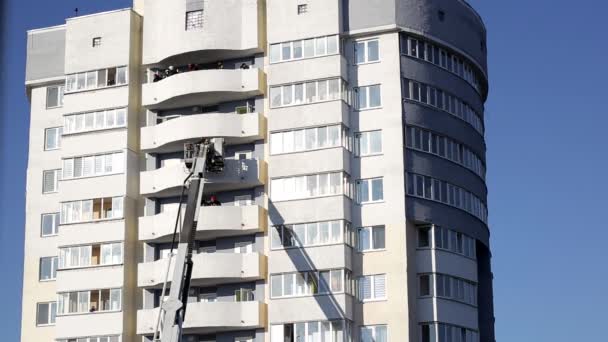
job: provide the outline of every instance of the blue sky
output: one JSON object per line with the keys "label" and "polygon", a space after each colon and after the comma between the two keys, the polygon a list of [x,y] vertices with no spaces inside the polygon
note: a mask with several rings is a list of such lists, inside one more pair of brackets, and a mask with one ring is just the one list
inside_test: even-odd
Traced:
{"label": "blue sky", "polygon": [[[607,22],[608,3],[595,0],[564,1],[540,0],[483,1],[470,0],[484,18],[488,30],[490,94],[486,107],[489,203],[495,282],[495,306],[497,341],[544,341],[561,342],[606,340],[604,308],[608,306],[608,247],[608,230],[602,216],[608,208],[608,183],[605,179],[608,157],[605,131],[608,126],[607,96],[608,61]],[[5,297],[0,308],[0,329],[3,333],[3,341],[18,341],[20,322],[20,294],[22,271],[25,181],[29,106],[24,91],[25,33],[27,29],[61,24],[79,6],[81,14],[129,6],[129,0],[91,0],[31,1],[3,0],[8,9],[0,10],[2,30],[2,67],[0,71],[2,162],[0,169],[0,259]]]}

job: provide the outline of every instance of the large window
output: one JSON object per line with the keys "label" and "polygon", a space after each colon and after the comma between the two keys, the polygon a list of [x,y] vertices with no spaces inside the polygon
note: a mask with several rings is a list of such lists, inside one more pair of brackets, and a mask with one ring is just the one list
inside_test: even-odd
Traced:
{"label": "large window", "polygon": [[388,342],[387,329],[387,325],[375,325],[373,326],[362,326],[360,329],[360,342]]}
{"label": "large window", "polygon": [[484,131],[484,125],[481,116],[468,104],[462,100],[440,89],[421,83],[403,78],[404,97],[408,100],[417,102],[432,106],[453,115],[470,124],[476,130],[483,135]]}
{"label": "large window", "polygon": [[383,193],[383,179],[381,176],[380,178],[364,179],[356,181],[356,198],[358,204],[365,204],[369,203],[380,202],[384,200]]}
{"label": "large window", "polygon": [[351,275],[349,271],[342,269],[335,269],[333,270],[327,270],[293,273],[277,274],[271,275],[271,298],[294,297],[310,295],[333,293],[352,293],[351,284],[352,286]]}
{"label": "large window", "polygon": [[352,233],[350,223],[342,220],[337,220],[333,221],[328,221],[274,226],[271,233],[272,243],[272,249],[295,247],[304,247],[343,243],[352,244]]}
{"label": "large window", "polygon": [[121,310],[121,289],[102,289],[100,290],[94,290],[74,292],[59,293],[58,298],[58,314],[90,313],[101,311],[117,311]]}
{"label": "large window", "polygon": [[332,321],[317,321],[277,324],[271,325],[270,333],[271,342],[349,342],[352,340],[350,335],[351,329],[351,325],[349,321],[336,320]]}
{"label": "large window", "polygon": [[476,252],[475,239],[464,234],[453,230],[433,225],[434,226],[418,226],[418,248],[434,248],[446,250],[474,259],[476,258]]}
{"label": "large window", "polygon": [[363,64],[367,63],[376,62],[380,60],[379,53],[379,39],[371,39],[367,40],[355,42],[355,64]]}
{"label": "large window", "polygon": [[411,126],[407,128],[406,139],[407,147],[413,149],[437,155],[462,165],[469,169],[479,176],[485,179],[485,165],[475,152],[474,152],[466,146],[452,139],[421,128]]}
{"label": "large window", "polygon": [[41,214],[41,236],[43,237],[48,236],[52,236],[57,235],[58,231],[59,219],[59,213],[51,213],[47,214]]}
{"label": "large window", "polygon": [[65,224],[91,221],[105,219],[115,219],[123,217],[123,197],[109,197],[105,198],[67,202],[61,203],[61,223]]}
{"label": "large window", "polygon": [[378,250],[385,250],[385,226],[374,226],[372,227],[362,227],[358,229],[358,251],[363,252]]}
{"label": "large window", "polygon": [[68,158],[63,160],[63,169],[62,180],[78,178],[116,174],[124,172],[125,160],[125,156],[124,152],[116,152],[114,153],[110,153],[91,156]]}
{"label": "large window", "polygon": [[58,191],[58,183],[61,172],[59,171],[62,171],[58,169],[56,170],[47,170],[43,171],[43,188],[42,192],[45,193],[53,193]]}
{"label": "large window", "polygon": [[63,134],[68,134],[100,130],[124,127],[126,126],[126,108],[119,108],[117,109],[111,109],[103,111],[83,113],[71,114],[64,117],[64,121]]}
{"label": "large window", "polygon": [[420,325],[421,333],[420,332],[421,342],[479,342],[479,336],[478,332],[473,330],[462,327],[440,323],[424,323]]}
{"label": "large window", "polygon": [[338,35],[333,35],[331,36],[327,36],[307,39],[280,43],[270,45],[270,63],[274,63],[290,61],[309,58],[338,54],[339,52],[339,39]]}
{"label": "large window", "polygon": [[371,85],[369,86],[365,86],[354,89],[355,95],[355,109],[360,110],[372,109],[381,107],[381,85]]}
{"label": "large window", "polygon": [[326,173],[284,178],[271,179],[271,197],[273,201],[279,201],[300,199],[327,196],[336,195],[349,194],[343,190],[348,189],[348,179],[347,175],[341,172],[334,172],[330,173]]}
{"label": "large window", "polygon": [[365,156],[378,154],[382,153],[382,130],[375,130],[377,131],[360,132],[355,134],[355,155],[360,156]]}
{"label": "large window", "polygon": [[66,80],[65,92],[68,93],[72,92],[96,89],[120,85],[124,85],[128,83],[128,74],[126,65],[121,67],[114,67],[105,69],[90,71],[74,74],[67,75]]}
{"label": "large window", "polygon": [[60,107],[63,105],[64,87],[63,85],[59,86],[51,86],[47,87],[46,100],[46,107],[47,109]]}
{"label": "large window", "polygon": [[466,59],[448,51],[428,41],[421,40],[420,38],[415,38],[401,35],[401,52],[406,55],[432,63],[457,75],[465,80],[479,92],[481,92],[481,78],[474,68],[472,63],[468,62]]}
{"label": "large window", "polygon": [[313,127],[309,128],[280,132],[271,133],[270,142],[271,154],[275,155],[278,154],[298,152],[319,149],[342,146],[347,145],[342,142],[346,140],[347,131],[340,125],[333,125],[331,126]]}
{"label": "large window", "polygon": [[40,257],[39,276],[39,280],[43,281],[56,280],[56,274],[58,266],[58,257]]}
{"label": "large window", "polygon": [[336,100],[348,100],[346,95],[347,89],[346,83],[341,78],[333,78],[331,79],[317,80],[271,87],[270,89],[271,107],[274,108],[320,102]]}
{"label": "large window", "polygon": [[86,267],[104,265],[118,265],[123,263],[123,244],[119,242],[115,243],[109,243],[81,246],[65,247],[60,249],[59,258],[59,269]]}
{"label": "large window", "polygon": [[407,173],[407,194],[411,196],[422,198],[439,202],[458,208],[467,212],[478,218],[482,221],[487,224],[487,209],[485,203],[471,192],[443,181],[426,176],[411,173]]}
{"label": "large window", "polygon": [[122,338],[118,335],[113,335],[111,336],[106,336],[84,337],[75,338],[63,339],[59,339],[55,341],[57,342],[120,342]]}
{"label": "large window", "polygon": [[57,302],[48,302],[46,303],[38,303],[37,306],[36,325],[40,326],[49,325],[54,325],[56,321],[57,307]]}
{"label": "large window", "polygon": [[61,144],[62,127],[53,127],[55,128],[51,128],[45,129],[45,141],[44,150],[52,150],[60,148]]}
{"label": "large window", "polygon": [[386,274],[379,274],[377,275],[373,275],[363,276],[359,278],[358,283],[358,292],[359,300],[364,301],[373,301],[384,300],[387,298],[386,287]]}
{"label": "large window", "polygon": [[203,28],[204,18],[204,12],[202,9],[200,10],[186,12],[185,27],[186,30],[196,30],[201,29]]}

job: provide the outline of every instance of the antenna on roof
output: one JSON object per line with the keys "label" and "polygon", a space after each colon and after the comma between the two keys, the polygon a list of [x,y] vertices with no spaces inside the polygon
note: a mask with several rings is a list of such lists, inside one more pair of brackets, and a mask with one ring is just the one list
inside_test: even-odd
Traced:
{"label": "antenna on roof", "polygon": [[76,16],[78,16],[78,13],[79,9],[77,8],[74,9],[75,15]]}

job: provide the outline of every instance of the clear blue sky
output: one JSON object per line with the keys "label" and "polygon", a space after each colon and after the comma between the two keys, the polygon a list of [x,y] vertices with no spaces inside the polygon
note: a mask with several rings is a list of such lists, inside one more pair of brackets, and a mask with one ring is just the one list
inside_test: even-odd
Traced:
{"label": "clear blue sky", "polygon": [[[607,341],[605,309],[608,305],[608,227],[602,215],[608,213],[607,144],[604,139],[608,125],[608,39],[607,2],[592,0],[566,1],[544,0],[514,0],[508,1],[470,0],[484,18],[489,34],[490,95],[486,108],[489,202],[495,281],[495,306],[497,341],[538,342]],[[130,0],[29,0],[0,0],[10,7],[1,11],[3,65],[0,70],[2,162],[0,167],[1,191],[0,261],[4,299],[0,308],[0,329],[3,341],[18,341],[20,322],[20,298],[24,217],[25,172],[27,163],[28,105],[24,89],[25,33],[27,29],[61,24],[79,6],[81,14],[129,6]]]}

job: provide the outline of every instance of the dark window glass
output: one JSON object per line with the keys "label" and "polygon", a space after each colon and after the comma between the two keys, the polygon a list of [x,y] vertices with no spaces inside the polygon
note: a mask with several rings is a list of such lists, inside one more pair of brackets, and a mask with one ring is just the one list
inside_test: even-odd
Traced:
{"label": "dark window glass", "polygon": [[421,247],[430,247],[430,229],[429,227],[419,228],[418,241],[418,246]]}
{"label": "dark window glass", "polygon": [[428,103],[427,90],[427,86],[423,84],[421,84],[420,87],[421,98],[420,101],[424,103]]}

